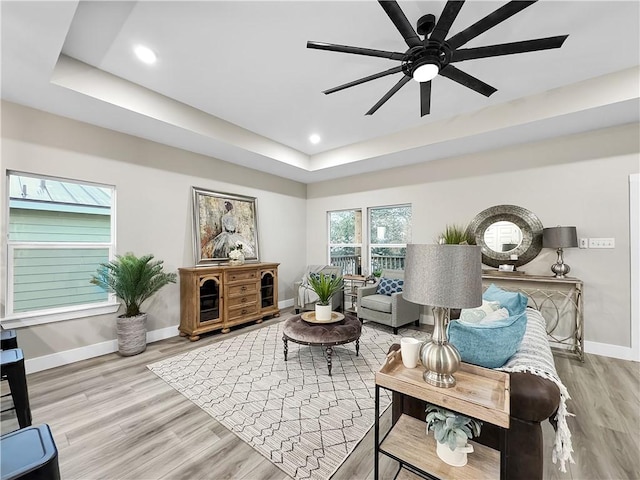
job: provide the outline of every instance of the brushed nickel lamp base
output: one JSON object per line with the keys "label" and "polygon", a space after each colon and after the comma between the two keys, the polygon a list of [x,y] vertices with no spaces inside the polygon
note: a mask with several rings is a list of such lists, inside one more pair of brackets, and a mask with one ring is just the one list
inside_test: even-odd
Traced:
{"label": "brushed nickel lamp base", "polygon": [[557,262],[551,266],[551,270],[554,274],[556,278],[564,278],[570,272],[570,268],[568,264],[564,263],[563,256],[563,248],[558,248],[557,253],[558,257],[557,258]]}
{"label": "brushed nickel lamp base", "polygon": [[447,341],[446,331],[445,327],[449,320],[449,308],[441,307],[433,307],[434,323],[434,329],[431,341],[423,346],[421,353],[421,361],[426,370],[423,374],[424,381],[437,387],[446,388],[455,387],[456,381],[453,375],[460,367],[461,359],[459,353],[455,347]]}

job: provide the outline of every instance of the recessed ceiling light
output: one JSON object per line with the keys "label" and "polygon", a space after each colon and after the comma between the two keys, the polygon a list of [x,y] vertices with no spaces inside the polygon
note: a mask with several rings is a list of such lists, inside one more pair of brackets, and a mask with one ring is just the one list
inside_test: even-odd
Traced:
{"label": "recessed ceiling light", "polygon": [[310,134],[309,141],[313,144],[317,144],[320,142],[321,138],[318,134],[312,134],[311,136]]}
{"label": "recessed ceiling light", "polygon": [[155,63],[157,58],[155,53],[149,48],[145,46],[141,45],[137,45],[134,49],[136,56],[143,62],[147,64],[151,64]]}

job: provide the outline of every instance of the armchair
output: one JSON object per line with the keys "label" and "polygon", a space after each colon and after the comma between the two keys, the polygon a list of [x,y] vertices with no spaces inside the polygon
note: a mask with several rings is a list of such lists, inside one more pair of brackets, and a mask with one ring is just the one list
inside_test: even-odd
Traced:
{"label": "armchair", "polygon": [[383,278],[390,279],[404,279],[404,271],[400,270],[383,270],[379,280],[373,285],[358,288],[357,303],[357,313],[360,320],[367,320],[383,324],[393,328],[393,333],[397,334],[399,327],[414,322],[417,326],[419,323],[420,311],[420,305],[405,300],[402,296],[402,292],[395,292],[390,295],[378,294],[376,292],[378,285]]}
{"label": "armchair", "polygon": [[[319,273],[340,276],[342,276],[342,267],[330,265],[308,265],[301,280],[294,282],[294,293],[295,291],[294,305],[295,311],[297,315],[302,311],[314,310],[318,297],[308,284],[308,278],[311,273]],[[331,301],[332,311],[337,311],[342,309],[343,301],[343,291],[332,296]]]}

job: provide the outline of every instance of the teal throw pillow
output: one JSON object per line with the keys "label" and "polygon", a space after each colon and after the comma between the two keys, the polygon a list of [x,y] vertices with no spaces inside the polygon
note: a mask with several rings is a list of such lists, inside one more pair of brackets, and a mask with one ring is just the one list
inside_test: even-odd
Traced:
{"label": "teal throw pillow", "polygon": [[404,281],[401,279],[390,279],[381,277],[376,290],[376,294],[386,295],[389,296],[393,293],[402,292],[403,288]]}
{"label": "teal throw pillow", "polygon": [[503,307],[507,309],[510,315],[516,315],[525,311],[528,303],[528,297],[522,293],[505,291],[506,290],[501,289],[494,284],[491,284],[483,294],[483,299],[489,301],[498,301],[501,307]]}
{"label": "teal throw pillow", "polygon": [[488,368],[498,368],[504,365],[519,348],[525,333],[527,321],[526,312],[487,323],[473,324],[456,320],[450,320],[447,331],[449,340],[459,351],[462,361]]}

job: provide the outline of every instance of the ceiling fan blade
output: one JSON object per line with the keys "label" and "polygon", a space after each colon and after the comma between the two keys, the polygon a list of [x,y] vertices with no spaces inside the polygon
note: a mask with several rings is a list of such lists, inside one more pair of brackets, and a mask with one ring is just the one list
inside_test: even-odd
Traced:
{"label": "ceiling fan blade", "polygon": [[365,115],[372,115],[403,86],[408,82],[411,78],[405,75],[371,108]]}
{"label": "ceiling fan blade", "polygon": [[515,0],[506,4],[483,18],[469,27],[450,38],[447,41],[451,49],[455,50],[469,41],[500,23],[519,12],[536,2],[538,0],[526,1]]}
{"label": "ceiling fan blade", "polygon": [[457,50],[453,52],[451,62],[455,62],[473,59],[490,57],[530,52],[558,48],[562,46],[568,35],[559,36],[494,45],[481,47]]}
{"label": "ceiling fan blade", "polygon": [[394,52],[372,49],[334,44],[322,42],[308,41],[307,44],[307,48],[332,51],[338,52],[385,58],[402,61],[404,54],[399,52]]}
{"label": "ceiling fan blade", "polygon": [[464,2],[465,1],[453,1],[449,0],[446,4],[439,18],[429,39],[442,43],[445,39]]}
{"label": "ceiling fan blade", "polygon": [[394,24],[401,34],[409,47],[422,46],[422,42],[400,7],[396,1],[379,0],[380,4]]}
{"label": "ceiling fan blade", "polygon": [[336,87],[323,91],[324,94],[330,94],[354,86],[373,80],[389,75],[396,73],[402,72],[402,66],[398,66],[388,70],[371,75]]}
{"label": "ceiling fan blade", "polygon": [[497,89],[468,74],[450,64],[440,70],[439,74],[473,90],[487,97],[491,96]]}
{"label": "ceiling fan blade", "polygon": [[420,82],[420,95],[421,113],[421,117],[430,114],[431,86],[431,81],[426,82]]}

